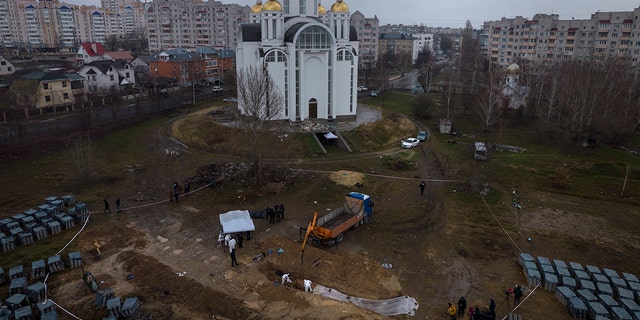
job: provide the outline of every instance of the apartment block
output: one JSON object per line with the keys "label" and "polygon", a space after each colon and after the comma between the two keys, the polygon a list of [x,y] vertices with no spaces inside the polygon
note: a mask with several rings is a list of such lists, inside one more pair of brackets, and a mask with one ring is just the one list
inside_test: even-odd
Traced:
{"label": "apartment block", "polygon": [[138,0],[119,0],[117,5],[111,5],[104,10],[94,6],[74,5],[54,0],[41,1],[27,0],[0,0],[0,47],[4,49],[12,49],[14,54],[40,52],[74,52],[81,42],[97,42],[104,43],[109,35],[123,35],[138,30],[144,30],[146,24],[145,19],[144,4]]}
{"label": "apartment block", "polygon": [[350,18],[350,23],[356,30],[358,36],[360,52],[359,67],[361,69],[369,69],[375,64],[378,59],[378,51],[379,43],[378,43],[380,31],[379,30],[379,21],[377,17],[367,18],[359,11],[355,11]]}
{"label": "apartment block", "polygon": [[561,20],[557,14],[535,14],[531,20],[520,16],[514,18],[485,22],[481,32],[480,41],[483,53],[486,59],[505,68],[514,63],[522,64],[529,63],[551,63],[563,60],[588,61],[626,61],[637,67],[640,54],[640,25],[637,20],[640,15],[640,7],[632,11],[618,12],[599,12],[592,14],[590,19],[581,19]]}
{"label": "apartment block", "polygon": [[249,22],[250,7],[234,4],[223,4],[218,1],[186,0],[154,0],[148,8],[147,13],[147,23],[149,46],[150,52],[156,52],[174,48],[192,49],[201,46],[209,46],[219,49],[226,48],[235,49],[237,45],[236,41],[240,24]]}

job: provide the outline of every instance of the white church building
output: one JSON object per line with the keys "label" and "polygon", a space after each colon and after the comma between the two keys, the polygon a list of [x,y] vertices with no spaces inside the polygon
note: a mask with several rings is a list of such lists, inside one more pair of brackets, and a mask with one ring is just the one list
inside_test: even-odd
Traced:
{"label": "white church building", "polygon": [[327,11],[318,0],[281,0],[282,4],[276,0],[267,0],[264,4],[259,0],[252,8],[250,23],[241,25],[240,37],[236,53],[236,63],[238,74],[248,66],[258,66],[267,72],[277,85],[283,97],[284,105],[277,119],[294,121],[313,120],[355,119],[357,106],[358,52],[358,42],[356,30],[350,24],[350,11],[344,0],[337,0]]}

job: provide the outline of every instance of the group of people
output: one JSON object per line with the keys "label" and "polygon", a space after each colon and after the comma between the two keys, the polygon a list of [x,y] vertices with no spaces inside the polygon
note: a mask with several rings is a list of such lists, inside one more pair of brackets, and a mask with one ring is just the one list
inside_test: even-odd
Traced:
{"label": "group of people", "polygon": [[284,220],[284,216],[285,208],[283,204],[277,204],[273,207],[275,208],[267,207],[265,211],[271,225],[272,224]]}
{"label": "group of people", "polygon": [[177,181],[173,181],[172,188],[170,194],[170,199],[174,198],[176,203],[180,202],[179,201],[180,191],[184,189],[184,195],[188,195],[190,191],[190,185],[188,180],[185,181],[184,188],[183,188],[179,185]]}
{"label": "group of people", "polygon": [[232,266],[233,267],[238,265],[236,257],[236,247],[240,248],[244,247],[243,246],[244,237],[246,236],[247,240],[251,240],[251,233],[248,231],[244,232],[239,232],[234,235],[230,234],[223,235],[222,233],[219,234],[219,238],[218,240],[221,244],[224,240],[224,245],[229,248]]}
{"label": "group of people", "polygon": [[451,301],[448,304],[447,314],[450,320],[455,320],[458,316],[463,318],[466,309],[468,312],[469,320],[496,320],[495,305],[495,301],[491,298],[489,308],[488,310],[482,310],[477,306],[469,306],[467,310],[467,303],[465,298],[461,297],[458,301],[457,308]]}
{"label": "group of people", "polygon": [[[447,315],[449,316],[449,319],[456,319],[456,316],[463,317],[466,309],[468,312],[469,320],[496,320],[496,303],[494,299],[491,299],[487,310],[482,310],[477,306],[469,306],[467,310],[467,303],[465,298],[461,297],[458,301],[457,307],[451,302],[448,303]],[[504,290],[505,298],[501,304],[506,302],[508,308],[509,307],[511,294],[514,298],[513,307],[520,305],[523,294],[523,290],[522,287],[518,285],[514,285],[514,287]]]}
{"label": "group of people", "polygon": [[[103,199],[104,205],[104,211],[102,212],[112,212],[110,208],[109,201],[108,203],[107,199]],[[116,203],[116,208],[118,213],[122,211],[122,209],[120,203],[120,199],[118,198],[116,198],[115,205]]]}

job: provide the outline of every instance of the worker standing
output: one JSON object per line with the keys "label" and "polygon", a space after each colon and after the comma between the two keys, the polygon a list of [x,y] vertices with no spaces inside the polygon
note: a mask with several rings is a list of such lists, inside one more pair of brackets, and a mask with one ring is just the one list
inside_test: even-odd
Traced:
{"label": "worker standing", "polygon": [[232,237],[229,241],[229,248],[232,266],[233,267],[238,265],[237,261],[236,260],[236,240]]}
{"label": "worker standing", "polygon": [[455,305],[453,303],[449,302],[448,304],[448,308],[447,313],[449,317],[450,320],[455,320],[456,318],[457,313],[457,309]]}

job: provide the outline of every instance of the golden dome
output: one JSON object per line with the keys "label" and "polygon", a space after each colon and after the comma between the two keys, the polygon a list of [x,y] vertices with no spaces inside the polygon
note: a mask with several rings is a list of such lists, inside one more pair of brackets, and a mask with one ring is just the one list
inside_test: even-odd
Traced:
{"label": "golden dome", "polygon": [[262,1],[258,0],[255,5],[251,8],[251,12],[253,13],[257,13],[261,12],[263,8]]}
{"label": "golden dome", "polygon": [[268,0],[263,6],[263,10],[266,11],[282,11],[282,7],[280,3],[276,0]]}
{"label": "golden dome", "polygon": [[514,63],[513,63],[506,69],[506,73],[509,74],[519,74],[520,72],[520,68],[518,64]]}
{"label": "golden dome", "polygon": [[344,0],[336,0],[336,4],[335,2],[331,7],[331,11],[334,12],[349,12],[349,9],[347,4],[342,1]]}
{"label": "golden dome", "polygon": [[319,15],[320,14],[326,14],[326,9],[320,2],[317,9]]}

